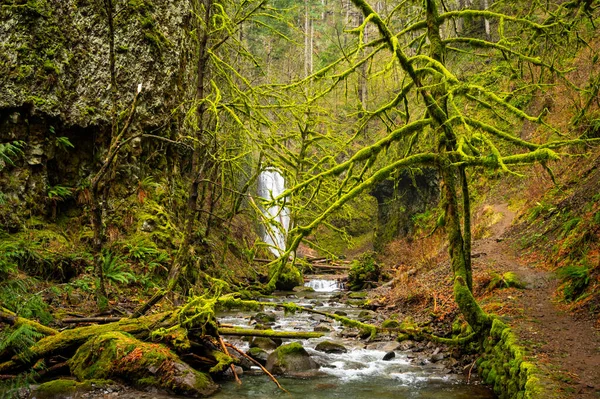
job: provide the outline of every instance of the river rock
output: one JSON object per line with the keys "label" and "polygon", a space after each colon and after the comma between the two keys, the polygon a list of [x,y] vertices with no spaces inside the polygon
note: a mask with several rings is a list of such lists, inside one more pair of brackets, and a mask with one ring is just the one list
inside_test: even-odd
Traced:
{"label": "river rock", "polygon": [[400,343],[393,341],[389,342],[377,342],[366,345],[366,349],[371,350],[375,350],[387,352],[394,351],[398,350],[400,346]]}
{"label": "river rock", "polygon": [[391,352],[387,352],[381,360],[388,361],[394,358],[395,356],[395,352],[393,351],[389,351]]}
{"label": "river rock", "polygon": [[252,347],[245,353],[250,357],[255,360],[263,366],[265,366],[266,365],[269,354],[268,352],[260,348],[256,347]]}
{"label": "river rock", "polygon": [[339,310],[337,310],[333,313],[336,315],[343,316],[347,316],[347,313],[345,311]]}
{"label": "river rock", "polygon": [[385,328],[398,328],[400,327],[400,323],[396,320],[391,319],[387,319],[382,323],[382,327]]}
{"label": "river rock", "polygon": [[295,342],[286,345],[282,345],[269,355],[265,368],[273,374],[298,375],[306,374],[306,372],[317,370],[319,366],[310,356],[300,343]]}
{"label": "river rock", "polygon": [[316,345],[315,350],[327,353],[346,353],[347,351],[346,347],[341,344],[335,342],[329,341],[323,341]]}
{"label": "river rock", "polygon": [[376,313],[372,311],[366,310],[362,310],[358,315],[358,320],[362,322],[374,319],[376,317]]}
{"label": "river rock", "polygon": [[445,357],[444,353],[440,352],[439,353],[435,353],[430,357],[429,361],[433,363],[439,362],[440,361],[444,359]]}
{"label": "river rock", "polygon": [[281,345],[281,341],[279,344],[274,340],[270,338],[266,337],[254,337],[250,343],[250,348],[258,348],[262,349],[266,351],[272,351],[274,350]]}
{"label": "river rock", "polygon": [[92,338],[82,345],[68,362],[72,374],[80,380],[103,379],[121,379],[136,384],[142,380],[144,386],[153,386],[160,389],[167,389],[181,395],[194,396],[207,396],[215,392],[218,388],[209,375],[199,372],[180,360],[180,358],[163,345],[146,343],[138,340],[126,333],[120,332],[110,332]]}
{"label": "river rock", "polygon": [[330,328],[327,324],[321,323],[314,327],[313,331],[318,332],[331,332],[331,326]]}
{"label": "river rock", "polygon": [[351,299],[365,299],[367,296],[367,292],[352,292],[348,294],[348,298]]}
{"label": "river rock", "polygon": [[401,342],[400,342],[398,347],[397,349],[401,351],[407,351],[415,347],[415,342],[411,340],[406,340]]}
{"label": "river rock", "polygon": [[276,321],[276,317],[275,313],[271,312],[265,313],[267,312],[260,312],[252,316],[252,320],[257,321],[255,322],[266,324],[273,323]]}
{"label": "river rock", "polygon": [[313,287],[305,286],[297,286],[293,288],[294,293],[295,292],[315,292],[314,288]]}

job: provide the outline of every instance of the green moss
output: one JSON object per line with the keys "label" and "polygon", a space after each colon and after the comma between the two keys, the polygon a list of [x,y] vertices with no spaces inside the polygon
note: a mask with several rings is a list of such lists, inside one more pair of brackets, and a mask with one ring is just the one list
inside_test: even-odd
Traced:
{"label": "green moss", "polygon": [[[129,334],[121,332],[108,332],[101,335],[95,336],[82,345],[68,363],[72,373],[81,380],[93,378],[105,378],[116,377],[125,379],[136,384],[141,380],[147,383],[153,383],[155,387],[172,390],[177,393],[187,394],[194,391],[188,384],[192,381],[186,375],[193,374],[194,382],[201,390],[214,391],[214,386],[208,376],[198,372],[181,362],[178,357],[163,345],[146,343],[139,341]],[[220,366],[231,363],[233,359],[223,354],[222,358],[217,359]]]}
{"label": "green moss", "polygon": [[511,272],[507,272],[501,275],[495,274],[492,279],[488,286],[488,290],[492,290],[498,288],[518,288],[520,289],[525,288],[525,284],[521,282],[519,278],[517,277],[515,273]]}
{"label": "green moss", "polygon": [[400,323],[396,320],[388,319],[382,323],[382,327],[385,328],[396,328],[400,327]]}
{"label": "green moss", "polygon": [[114,382],[110,380],[89,380],[81,382],[64,379],[59,379],[43,383],[35,389],[34,394],[36,398],[42,399],[63,398],[78,392],[90,391],[97,388],[107,387],[114,384]]}
{"label": "green moss", "polygon": [[279,347],[273,352],[276,353],[279,362],[281,365],[286,366],[285,360],[287,356],[297,354],[302,355],[306,355],[307,353],[303,346],[297,342],[291,342],[293,343],[286,344]]}

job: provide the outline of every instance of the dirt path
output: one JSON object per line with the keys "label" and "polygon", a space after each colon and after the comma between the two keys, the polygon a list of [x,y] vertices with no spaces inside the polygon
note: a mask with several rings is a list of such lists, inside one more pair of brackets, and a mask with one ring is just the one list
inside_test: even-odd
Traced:
{"label": "dirt path", "polygon": [[589,320],[579,320],[564,312],[552,301],[558,282],[552,273],[530,267],[519,260],[515,250],[511,248],[505,236],[515,216],[506,204],[493,205],[494,212],[503,214],[502,219],[491,227],[491,237],[476,241],[473,246],[474,260],[474,268],[489,268],[501,273],[512,271],[528,286],[519,297],[514,298],[514,305],[521,311],[521,315],[513,318],[511,323],[535,363],[549,376],[557,398],[576,398],[581,399],[600,398],[600,333]]}

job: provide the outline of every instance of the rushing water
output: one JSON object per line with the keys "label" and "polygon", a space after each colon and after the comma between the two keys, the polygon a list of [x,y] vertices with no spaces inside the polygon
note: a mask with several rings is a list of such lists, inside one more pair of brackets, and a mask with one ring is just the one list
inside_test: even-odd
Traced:
{"label": "rushing water", "polygon": [[[298,378],[278,377],[279,382],[290,392],[290,396],[279,390],[268,377],[259,373],[251,375],[247,373],[242,376],[243,384],[239,386],[232,382],[222,383],[222,389],[214,398],[250,398],[254,399],[273,398],[309,398],[322,399],[331,398],[364,399],[402,398],[487,399],[494,397],[488,388],[475,385],[467,385],[461,377],[447,373],[440,364],[427,363],[421,366],[410,361],[407,353],[396,351],[396,357],[388,361],[384,361],[385,349],[376,345],[366,348],[364,343],[354,338],[345,338],[341,336],[342,326],[319,315],[300,313],[284,316],[283,312],[276,311],[277,321],[273,329],[288,331],[311,331],[317,324],[328,325],[333,331],[329,336],[302,341],[304,346],[321,368],[315,377],[303,379]],[[316,280],[305,285],[320,288],[322,292],[288,295],[279,300],[284,301],[293,301],[299,304],[328,312],[345,311],[349,317],[356,318],[361,309],[351,308],[335,301],[335,292],[340,288],[336,280]],[[314,350],[317,344],[324,340],[331,340],[343,344],[349,350],[346,354],[328,354]],[[232,324],[247,327],[250,322],[250,314],[231,312],[219,316],[222,323]],[[242,348],[247,349],[247,343],[240,341],[234,343]]]}
{"label": "rushing water", "polygon": [[340,280],[336,279],[314,279],[306,282],[303,286],[309,287],[313,289],[317,292],[333,292],[338,291],[344,289],[344,285]]}
{"label": "rushing water", "polygon": [[[265,230],[263,236],[263,241],[268,244],[271,251],[277,256],[286,249],[286,235],[289,228],[290,219],[288,210],[284,207],[278,205],[274,205],[265,209],[265,214],[272,222],[265,226]],[[282,194],[285,189],[285,181],[283,177],[277,170],[272,169],[268,169],[260,173],[258,180],[258,192],[259,196],[267,200],[274,198]]]}

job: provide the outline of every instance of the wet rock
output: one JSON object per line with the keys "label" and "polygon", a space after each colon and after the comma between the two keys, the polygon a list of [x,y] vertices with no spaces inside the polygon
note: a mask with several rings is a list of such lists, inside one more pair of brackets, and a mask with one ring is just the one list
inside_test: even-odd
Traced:
{"label": "wet rock", "polygon": [[394,351],[398,350],[400,346],[400,343],[392,341],[393,342],[378,342],[370,344],[366,346],[366,349],[371,350],[375,350],[387,352]]}
{"label": "wet rock", "polygon": [[327,320],[327,317],[322,315],[316,314],[311,316],[311,319],[319,322],[323,322]]}
{"label": "wet rock", "polygon": [[395,353],[394,351],[390,351],[385,354],[382,360],[387,361],[388,361],[394,358],[395,357]]}
{"label": "wet rock", "polygon": [[295,342],[281,346],[269,355],[265,368],[273,374],[298,375],[311,371],[317,370],[319,366],[310,356],[300,343]]}
{"label": "wet rock", "polygon": [[281,345],[280,341],[279,344],[274,340],[270,338],[264,337],[254,337],[250,343],[250,348],[258,348],[262,349],[266,351],[272,351],[279,347]]}
{"label": "wet rock", "polygon": [[358,315],[358,320],[362,322],[374,319],[376,317],[376,313],[372,311],[366,310],[362,310]]}
{"label": "wet rock", "polygon": [[333,313],[336,315],[345,316],[347,316],[347,313],[343,311],[339,310],[337,310]]}
{"label": "wet rock", "polygon": [[257,347],[254,347],[249,349],[246,353],[250,357],[255,360],[263,366],[265,366],[266,365],[269,354],[268,352],[262,349]]}
{"label": "wet rock", "polygon": [[328,325],[321,323],[319,324],[313,328],[313,331],[318,332],[330,332],[332,331],[330,327]]}
{"label": "wet rock", "polygon": [[430,362],[435,363],[440,361],[444,359],[445,357],[444,353],[440,352],[441,353],[434,353],[429,359]]}
{"label": "wet rock", "polygon": [[315,292],[314,288],[306,286],[297,286],[293,288],[292,291],[297,292]]}
{"label": "wet rock", "polygon": [[397,349],[401,351],[407,351],[414,348],[415,346],[415,342],[410,340],[406,340],[404,341],[399,343],[399,345]]}
{"label": "wet rock", "polygon": [[351,299],[364,299],[367,297],[368,293],[366,292],[352,292],[348,294],[348,298]]}
{"label": "wet rock", "polygon": [[329,341],[323,341],[316,345],[315,350],[327,353],[345,353],[348,351],[346,347],[341,344],[335,342]]}
{"label": "wet rock", "polygon": [[271,312],[260,312],[252,316],[252,321],[253,320],[259,323],[270,324],[268,323],[273,323],[276,321],[276,317],[275,313]]}

